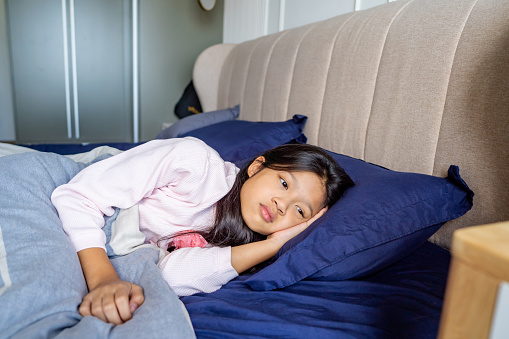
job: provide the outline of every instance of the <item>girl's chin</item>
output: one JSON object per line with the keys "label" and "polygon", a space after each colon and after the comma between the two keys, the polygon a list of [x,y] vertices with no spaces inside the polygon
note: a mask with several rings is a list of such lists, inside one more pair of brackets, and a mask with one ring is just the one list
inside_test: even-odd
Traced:
{"label": "girl's chin", "polygon": [[246,224],[250,230],[251,229],[254,232],[258,233],[262,235],[270,235],[265,228],[261,226],[263,219],[260,218],[260,222],[250,226],[250,224],[246,222]]}

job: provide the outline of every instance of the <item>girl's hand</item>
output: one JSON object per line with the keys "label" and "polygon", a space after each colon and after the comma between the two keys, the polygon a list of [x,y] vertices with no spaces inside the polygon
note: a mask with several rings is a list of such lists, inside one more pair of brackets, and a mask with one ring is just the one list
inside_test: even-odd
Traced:
{"label": "girl's hand", "polygon": [[143,289],[139,286],[125,281],[120,280],[104,249],[100,248],[89,248],[77,252],[90,293],[89,292],[84,298],[78,310],[82,316],[93,316],[97,317],[105,322],[112,323],[116,325],[121,324],[132,318],[132,314],[144,301]]}
{"label": "girl's hand", "polygon": [[267,239],[278,242],[281,247],[288,241],[299,234],[303,231],[310,225],[324,214],[328,209],[328,207],[325,207],[317,213],[317,214],[307,221],[297,225],[273,233],[268,236]]}
{"label": "girl's hand", "polygon": [[132,314],[144,301],[143,289],[139,286],[119,279],[103,282],[97,286],[85,296],[78,310],[82,316],[94,316],[106,322],[116,325],[122,324],[132,318]]}
{"label": "girl's hand", "polygon": [[280,231],[275,232],[268,236],[266,240],[246,244],[232,247],[231,250],[231,260],[232,266],[239,274],[273,257],[286,242],[304,230],[327,211],[327,208],[324,208],[313,217],[307,221]]}

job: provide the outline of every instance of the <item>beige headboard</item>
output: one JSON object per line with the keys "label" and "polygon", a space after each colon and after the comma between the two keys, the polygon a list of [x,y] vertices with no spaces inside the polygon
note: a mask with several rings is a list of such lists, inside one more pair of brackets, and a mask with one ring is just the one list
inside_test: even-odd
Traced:
{"label": "beige headboard", "polygon": [[431,240],[441,246],[449,247],[452,231],[459,227],[509,220],[509,0],[401,0],[367,10],[343,15],[327,20],[267,36],[237,45],[226,44],[213,46],[202,53],[196,63],[193,76],[195,86],[205,111],[241,104],[240,118],[248,120],[278,121],[288,119],[294,114],[303,114],[309,117],[305,130],[309,143],[397,170],[444,176],[450,164],[458,165],[462,176],[475,192],[474,208],[460,219],[447,223]]}

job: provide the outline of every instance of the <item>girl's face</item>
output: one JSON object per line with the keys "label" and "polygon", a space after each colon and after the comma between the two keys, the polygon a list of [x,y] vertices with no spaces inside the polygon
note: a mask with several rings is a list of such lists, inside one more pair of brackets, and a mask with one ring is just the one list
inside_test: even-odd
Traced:
{"label": "girl's face", "polygon": [[321,210],[325,197],[325,187],[323,181],[316,174],[309,172],[298,172],[278,171],[262,167],[263,157],[259,157],[248,168],[249,179],[243,184],[240,195],[242,216],[247,225],[252,231],[265,235],[294,226],[308,220]]}

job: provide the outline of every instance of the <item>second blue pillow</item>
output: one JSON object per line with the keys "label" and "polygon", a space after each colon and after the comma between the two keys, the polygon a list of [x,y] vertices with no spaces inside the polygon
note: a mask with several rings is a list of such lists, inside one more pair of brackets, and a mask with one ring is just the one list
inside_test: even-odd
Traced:
{"label": "second blue pillow", "polygon": [[188,136],[192,136],[202,140],[217,151],[224,160],[234,162],[245,159],[251,159],[267,150],[280,145],[292,142],[306,142],[306,138],[302,132],[306,121],[308,117],[301,115],[294,115],[293,118],[282,122],[255,122],[239,120],[227,121],[194,130],[183,135],[183,137]]}

